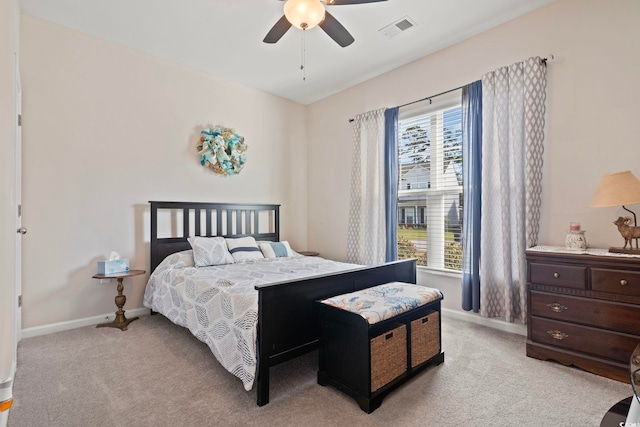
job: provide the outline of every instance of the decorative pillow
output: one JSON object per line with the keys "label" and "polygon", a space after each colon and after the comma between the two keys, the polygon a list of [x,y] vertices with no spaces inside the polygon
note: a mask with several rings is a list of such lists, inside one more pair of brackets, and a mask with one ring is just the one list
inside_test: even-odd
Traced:
{"label": "decorative pillow", "polygon": [[227,246],[223,237],[206,237],[192,236],[187,239],[193,249],[193,257],[195,266],[200,267],[211,266],[234,263],[234,259],[228,251]]}
{"label": "decorative pillow", "polygon": [[234,238],[225,238],[228,250],[231,254],[235,262],[239,262],[247,260],[258,259],[264,258],[262,253],[258,247],[254,237],[248,236],[250,237]]}
{"label": "decorative pillow", "polygon": [[172,269],[177,269],[189,267],[194,267],[193,250],[189,249],[171,254],[166,257],[156,268],[153,272],[160,272]]}
{"label": "decorative pillow", "polygon": [[193,267],[194,265],[193,250],[186,250],[175,253],[168,256],[163,262],[164,264],[165,260],[170,268],[178,268]]}
{"label": "decorative pillow", "polygon": [[287,241],[282,241],[280,242],[260,242],[259,247],[263,254],[265,258],[270,259],[284,257],[291,257],[297,255],[290,247]]}

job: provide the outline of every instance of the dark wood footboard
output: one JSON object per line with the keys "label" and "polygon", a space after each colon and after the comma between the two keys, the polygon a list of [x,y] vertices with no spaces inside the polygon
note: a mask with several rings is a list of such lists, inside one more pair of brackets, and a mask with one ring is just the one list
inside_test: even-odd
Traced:
{"label": "dark wood footboard", "polygon": [[269,368],[280,363],[316,349],[318,345],[318,326],[316,308],[314,302],[321,299],[370,287],[389,282],[398,281],[409,283],[416,283],[416,260],[412,259],[387,263],[379,266],[367,267],[303,279],[255,286],[259,294],[257,392],[257,405],[262,406],[269,402]]}

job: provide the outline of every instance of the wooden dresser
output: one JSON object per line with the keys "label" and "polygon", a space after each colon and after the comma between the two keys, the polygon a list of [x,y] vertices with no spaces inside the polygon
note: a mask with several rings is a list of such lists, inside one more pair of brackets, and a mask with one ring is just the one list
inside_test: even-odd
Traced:
{"label": "wooden dresser", "polygon": [[563,248],[545,247],[536,247],[526,251],[527,266],[528,310],[527,318],[528,336],[526,347],[527,356],[545,360],[554,360],[566,365],[573,365],[593,373],[620,381],[629,382],[629,358],[640,341],[640,257],[610,256],[606,250],[590,249],[585,253],[572,253]]}

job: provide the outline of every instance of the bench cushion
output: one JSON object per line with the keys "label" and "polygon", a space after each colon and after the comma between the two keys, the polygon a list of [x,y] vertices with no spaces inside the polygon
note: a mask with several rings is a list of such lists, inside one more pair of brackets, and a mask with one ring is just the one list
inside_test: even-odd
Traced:
{"label": "bench cushion", "polygon": [[388,319],[426,304],[443,298],[442,294],[438,289],[400,282],[393,282],[376,286],[351,293],[340,295],[326,299],[321,302],[362,316],[370,325]]}

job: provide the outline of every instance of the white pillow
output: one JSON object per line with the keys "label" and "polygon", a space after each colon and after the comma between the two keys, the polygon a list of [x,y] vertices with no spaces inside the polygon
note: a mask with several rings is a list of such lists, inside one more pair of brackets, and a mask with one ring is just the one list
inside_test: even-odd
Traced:
{"label": "white pillow", "polygon": [[185,250],[170,255],[165,259],[169,264],[170,267],[175,268],[194,267],[193,250]]}
{"label": "white pillow", "polygon": [[192,236],[187,239],[193,249],[193,257],[195,266],[200,267],[220,265],[234,263],[234,259],[228,251],[227,246],[223,237],[208,237]]}
{"label": "white pillow", "polygon": [[265,258],[270,259],[278,258],[283,257],[291,257],[297,255],[297,253],[293,251],[287,241],[283,241],[279,242],[260,242],[259,246]]}
{"label": "white pillow", "polygon": [[231,254],[235,262],[239,262],[247,260],[258,259],[264,258],[262,253],[258,247],[254,237],[248,236],[249,237],[235,238],[226,238],[226,242],[228,250]]}
{"label": "white pillow", "polygon": [[194,266],[193,254],[193,250],[186,250],[178,252],[169,255],[157,266],[155,271],[162,271],[170,269],[176,269],[190,267]]}

